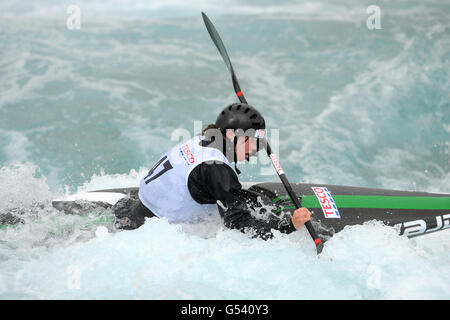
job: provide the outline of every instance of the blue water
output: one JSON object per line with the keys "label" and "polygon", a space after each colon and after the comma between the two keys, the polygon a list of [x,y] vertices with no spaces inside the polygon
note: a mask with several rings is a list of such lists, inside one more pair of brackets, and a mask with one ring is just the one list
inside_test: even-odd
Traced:
{"label": "blue water", "polygon": [[[134,232],[113,232],[109,225],[91,227],[84,218],[60,215],[51,208],[51,199],[79,191],[136,185],[161,154],[182,139],[179,134],[196,134],[199,124],[212,123],[223,106],[236,101],[229,74],[204,26],[200,12],[205,11],[214,22],[225,43],[247,100],[265,115],[270,140],[290,181],[450,193],[450,5],[443,1],[310,1],[156,1],[77,1],[81,14],[80,29],[70,30],[67,25],[69,3],[47,0],[29,2],[2,0],[0,10],[0,211],[20,208],[30,222],[16,229],[0,230],[0,298],[35,299],[95,298],[196,299],[216,298],[323,299],[450,299],[449,230],[415,239],[400,238],[395,230],[375,223],[347,228],[327,243],[321,259],[316,258],[308,233],[303,230],[290,235],[279,235],[272,241],[251,240],[238,232],[223,228],[219,220],[193,227],[168,224],[165,220],[151,221]],[[240,165],[242,181],[278,181],[268,160],[261,156],[253,163]],[[381,29],[368,30],[366,8],[375,3],[381,9]]]}

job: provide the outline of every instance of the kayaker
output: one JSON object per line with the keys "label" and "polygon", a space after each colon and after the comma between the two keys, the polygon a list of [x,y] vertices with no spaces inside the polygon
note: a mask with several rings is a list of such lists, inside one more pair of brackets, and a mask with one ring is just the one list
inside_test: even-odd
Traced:
{"label": "kayaker", "polygon": [[[123,229],[134,229],[140,227],[145,221],[146,217],[164,217],[170,222],[191,222],[200,221],[218,209],[226,227],[252,233],[255,236],[265,239],[273,238],[271,230],[276,229],[283,233],[290,233],[300,228],[310,219],[311,213],[306,207],[295,210],[292,216],[279,217],[272,214],[264,220],[253,217],[236,173],[240,173],[236,166],[237,162],[248,160],[263,147],[265,132],[265,120],[255,108],[243,103],[235,103],[226,107],[221,111],[214,124],[209,125],[203,130],[202,134],[176,146],[163,155],[146,176],[141,179],[138,198],[125,198],[114,206],[117,227]],[[230,166],[234,162],[236,172]]]}

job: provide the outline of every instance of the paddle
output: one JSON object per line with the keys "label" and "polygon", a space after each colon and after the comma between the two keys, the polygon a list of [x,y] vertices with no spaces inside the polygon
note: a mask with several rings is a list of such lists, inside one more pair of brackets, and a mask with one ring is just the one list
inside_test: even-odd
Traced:
{"label": "paddle", "polygon": [[[207,29],[210,35],[212,40],[216,46],[231,74],[234,89],[240,101],[247,104],[247,102],[241,90],[231,62],[225,47],[217,31],[211,21],[203,11],[202,16]],[[277,173],[289,196],[297,208],[301,208],[301,203],[292,188],[277,158],[273,153],[267,139],[265,139],[264,144],[268,155]],[[317,254],[321,253],[323,249],[323,243],[316,233],[310,221],[306,221],[305,225],[316,246]]]}

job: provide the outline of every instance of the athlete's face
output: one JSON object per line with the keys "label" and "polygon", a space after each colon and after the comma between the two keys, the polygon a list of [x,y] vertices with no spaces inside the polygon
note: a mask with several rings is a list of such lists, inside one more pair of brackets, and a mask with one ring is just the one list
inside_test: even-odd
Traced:
{"label": "athlete's face", "polygon": [[237,141],[237,143],[235,149],[237,161],[240,161],[249,160],[250,156],[255,155],[256,155],[258,149],[257,148],[257,139],[252,137],[244,136],[240,136]]}

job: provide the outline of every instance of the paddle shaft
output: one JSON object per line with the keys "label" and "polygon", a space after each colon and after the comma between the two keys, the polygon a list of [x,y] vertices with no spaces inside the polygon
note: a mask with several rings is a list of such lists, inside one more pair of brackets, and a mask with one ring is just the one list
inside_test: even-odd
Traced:
{"label": "paddle shaft", "polygon": [[[232,64],[225,47],[216,29],[208,17],[202,12],[203,19],[210,36],[220,53],[231,74],[234,89],[239,100],[243,103],[248,104],[240,88],[239,83],[234,71]],[[265,148],[270,159],[281,181],[293,203],[295,204],[296,208],[301,208],[301,204],[279,163],[268,142],[265,138]],[[317,253],[321,252],[323,248],[323,243],[315,231],[310,221],[306,221],[305,225],[316,246]]]}
{"label": "paddle shaft", "polygon": [[[275,154],[273,153],[269,143],[268,143],[267,139],[263,138],[265,139],[264,143],[267,154],[271,161],[279,178],[280,179],[288,194],[297,209],[301,207],[301,203],[299,199],[296,195],[283,170]],[[323,244],[321,240],[318,236],[314,229],[311,222],[307,221],[305,225],[316,246],[318,253],[322,252]],[[233,85],[238,98],[242,103],[248,104],[246,100],[244,95],[241,90],[236,76],[230,62],[232,77]]]}
{"label": "paddle shaft", "polygon": [[[269,144],[266,139],[265,147],[268,155],[278,175],[278,176],[287,192],[292,201],[297,209],[301,208],[301,204],[286,176],[279,162],[274,153],[273,154]],[[317,234],[312,225],[311,221],[306,221],[305,225],[316,246],[317,252],[320,253],[323,248],[323,243]]]}

